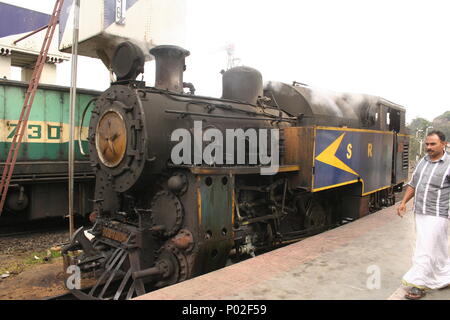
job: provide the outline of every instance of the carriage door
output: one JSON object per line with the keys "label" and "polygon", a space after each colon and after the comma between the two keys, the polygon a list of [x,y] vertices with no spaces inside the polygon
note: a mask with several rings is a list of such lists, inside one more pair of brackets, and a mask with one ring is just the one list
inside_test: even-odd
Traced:
{"label": "carriage door", "polygon": [[397,164],[402,161],[403,147],[403,142],[399,146],[399,138],[398,133],[400,132],[400,128],[401,120],[400,111],[396,109],[387,107],[386,122],[386,129],[394,133],[393,140],[392,166],[392,184],[396,184],[397,177],[399,168]]}

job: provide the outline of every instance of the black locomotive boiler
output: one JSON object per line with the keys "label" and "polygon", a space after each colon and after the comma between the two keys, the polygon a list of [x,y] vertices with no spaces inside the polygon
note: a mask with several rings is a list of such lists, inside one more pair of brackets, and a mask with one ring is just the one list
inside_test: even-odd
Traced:
{"label": "black locomotive boiler", "polygon": [[92,113],[89,130],[90,160],[96,176],[95,199],[95,225],[89,230],[80,228],[63,251],[66,264],[74,264],[82,274],[97,275],[97,282],[88,292],[70,286],[79,298],[126,299],[224,267],[228,260],[252,256],[257,252],[295,241],[357,218],[395,202],[394,192],[400,190],[408,172],[408,137],[405,131],[405,109],[382,98],[364,95],[326,93],[295,82],[291,85],[269,81],[264,87],[260,72],[248,67],[234,67],[223,74],[223,95],[221,99],[194,95],[194,85],[183,82],[185,59],[189,52],[177,46],[158,46],[149,51],[156,59],[156,82],[154,88],[134,79],[143,71],[144,59],[139,49],[128,41],[118,46],[111,63],[118,80],[100,96]]}

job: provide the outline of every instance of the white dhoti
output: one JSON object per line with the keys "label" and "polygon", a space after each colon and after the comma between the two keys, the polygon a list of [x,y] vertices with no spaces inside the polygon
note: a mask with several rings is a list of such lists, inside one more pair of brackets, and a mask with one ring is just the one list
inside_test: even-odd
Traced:
{"label": "white dhoti", "polygon": [[409,271],[404,276],[402,281],[404,285],[418,287],[422,289],[436,289],[445,287],[450,285],[450,263],[448,243],[448,219],[446,218],[420,214],[415,214],[416,226],[416,247],[412,261],[413,265]]}

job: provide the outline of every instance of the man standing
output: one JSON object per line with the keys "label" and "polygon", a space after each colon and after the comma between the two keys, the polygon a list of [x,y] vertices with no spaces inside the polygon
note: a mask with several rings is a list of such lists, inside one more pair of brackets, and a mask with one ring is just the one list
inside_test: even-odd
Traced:
{"label": "man standing", "polygon": [[448,252],[448,224],[450,200],[450,155],[446,153],[445,135],[439,131],[432,131],[427,136],[425,142],[427,154],[416,167],[411,180],[408,184],[403,200],[397,209],[397,213],[401,218],[405,214],[407,201],[414,197],[414,207],[416,226],[416,246],[411,269],[403,277],[402,283],[410,288],[404,298],[409,299],[421,299],[425,294],[425,290],[442,288],[450,285],[450,260]]}

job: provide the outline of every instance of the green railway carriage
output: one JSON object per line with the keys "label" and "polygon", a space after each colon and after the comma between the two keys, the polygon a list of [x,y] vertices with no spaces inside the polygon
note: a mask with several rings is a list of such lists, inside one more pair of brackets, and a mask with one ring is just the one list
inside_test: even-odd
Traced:
{"label": "green railway carriage", "polygon": [[[69,123],[70,107],[70,88],[52,85],[40,85],[36,94],[27,125],[27,131],[24,135],[13,174],[2,219],[16,218],[23,220],[29,220],[50,217],[65,216],[68,212],[68,154],[70,127]],[[88,201],[89,195],[93,192],[94,180],[88,157],[82,155],[79,142],[81,133],[81,147],[86,154],[88,150],[87,135],[91,108],[87,108],[84,122],[81,131],[79,127],[83,112],[89,103],[97,96],[98,92],[90,90],[78,89],[75,116],[75,205],[74,209],[77,214],[85,215],[91,211],[91,205]],[[1,79],[0,84],[0,168],[2,172],[20,115],[28,84],[24,82]]]}

